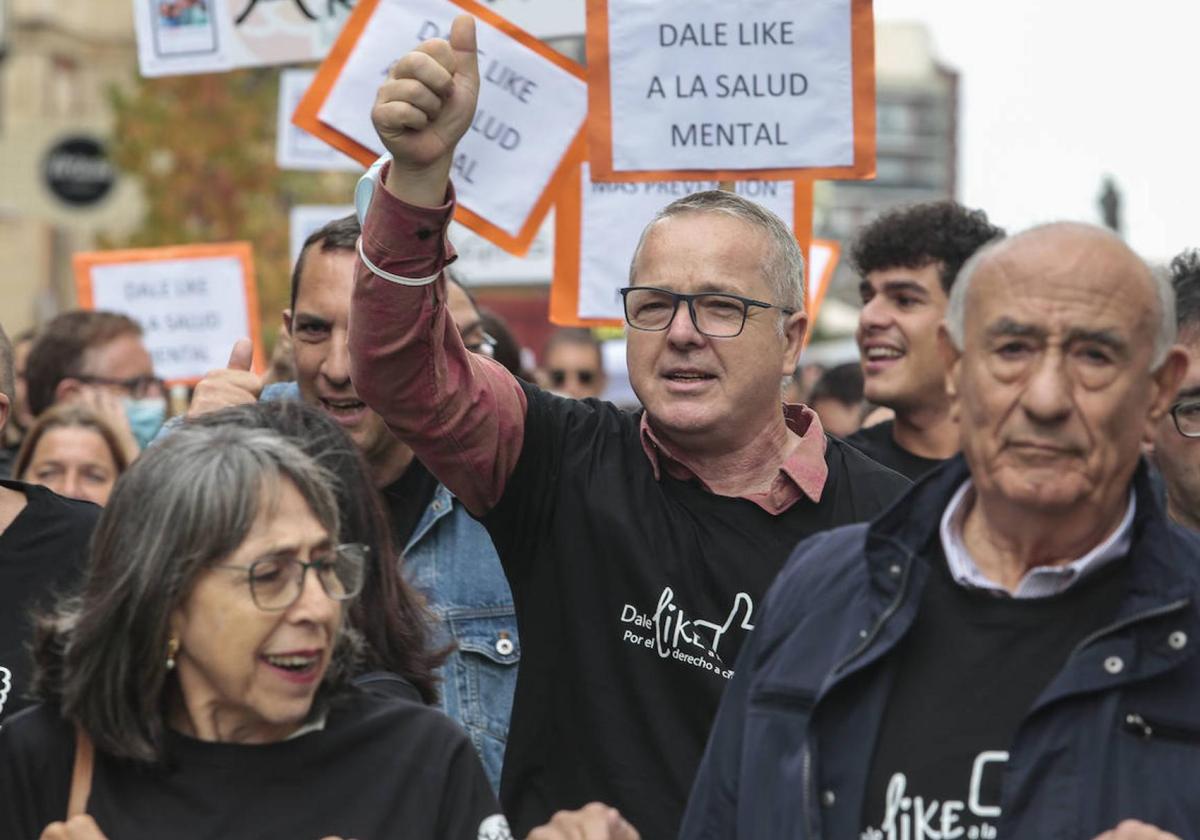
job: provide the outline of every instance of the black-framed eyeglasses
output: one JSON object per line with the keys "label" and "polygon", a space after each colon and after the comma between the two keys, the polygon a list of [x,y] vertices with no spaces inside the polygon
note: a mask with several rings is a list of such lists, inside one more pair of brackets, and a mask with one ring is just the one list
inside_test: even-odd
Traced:
{"label": "black-framed eyeglasses", "polygon": [[97,384],[118,387],[128,392],[133,398],[140,399],[150,397],[165,396],[166,392],[164,381],[156,376],[146,375],[122,379],[95,375],[80,374],[72,377],[86,384]]}
{"label": "black-framed eyeglasses", "polygon": [[650,286],[630,286],[619,290],[623,298],[626,323],[636,329],[646,331],[662,331],[669,328],[678,310],[680,301],[686,302],[692,322],[698,332],[710,337],[729,338],[738,336],[743,330],[751,307],[779,310],[786,315],[792,314],[797,310],[728,293],[712,293],[684,294]]}
{"label": "black-framed eyeglasses", "polygon": [[358,595],[362,589],[366,559],[370,548],[361,544],[348,543],[315,552],[307,563],[290,554],[267,555],[248,565],[230,564],[217,564],[217,568],[245,571],[253,601],[258,608],[267,611],[284,611],[298,600],[303,590],[306,573],[310,568],[314,571],[326,595],[336,601],[347,601]]}
{"label": "black-framed eyeglasses", "polygon": [[1179,433],[1185,437],[1192,438],[1200,438],[1200,398],[1182,400],[1171,407],[1170,412],[1176,428]]}

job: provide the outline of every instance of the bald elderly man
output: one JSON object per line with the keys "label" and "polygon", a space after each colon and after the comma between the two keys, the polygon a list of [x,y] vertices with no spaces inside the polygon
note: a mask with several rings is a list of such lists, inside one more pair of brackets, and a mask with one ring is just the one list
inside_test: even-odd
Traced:
{"label": "bald elderly man", "polygon": [[1200,838],[1200,656],[1200,541],[1168,520],[1153,491],[1139,447],[1171,406],[1187,360],[1176,346],[1172,290],[1114,235],[1095,227],[1062,223],[1043,226],[987,247],[969,261],[954,285],[941,337],[953,410],[962,431],[962,450],[872,523],[833,530],[802,543],[769,593],[725,696],[686,813],[683,838],[858,838],[870,840],[953,838]]}

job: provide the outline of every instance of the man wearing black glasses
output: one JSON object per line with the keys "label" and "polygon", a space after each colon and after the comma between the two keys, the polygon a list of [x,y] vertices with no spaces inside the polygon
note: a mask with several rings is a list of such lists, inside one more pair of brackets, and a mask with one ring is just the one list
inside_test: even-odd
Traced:
{"label": "man wearing black glasses", "polygon": [[59,401],[83,400],[105,417],[120,437],[128,443],[131,459],[154,438],[166,417],[167,404],[164,383],[154,375],[153,359],[143,343],[141,325],[123,314],[103,311],[69,311],[56,316],[41,331],[30,352],[26,367],[27,393],[31,412],[36,416]]}
{"label": "man wearing black glasses", "polygon": [[589,329],[577,328],[561,328],[553,333],[547,341],[542,354],[542,365],[539,371],[539,384],[557,394],[577,399],[600,398],[604,393],[607,383],[603,362],[602,345]]}
{"label": "man wearing black glasses", "polygon": [[624,292],[630,381],[646,410],[632,415],[603,402],[566,400],[518,381],[492,361],[466,352],[447,314],[445,268],[455,255],[444,235],[455,204],[448,177],[457,142],[471,125],[479,81],[473,22],[460,16],[448,42],[429,41],[394,65],[371,116],[394,161],[376,165],[358,189],[364,221],[350,329],[351,371],[360,395],[489,529],[513,589],[523,650],[501,788],[501,801],[518,837],[562,810],[599,800],[616,806],[646,838],[673,837],[720,697],[767,588],[798,541],[820,530],[873,517],[904,489],[907,481],[825,434],[811,410],[781,404],[781,379],[795,369],[807,323],[803,291],[803,260],[794,237],[777,217],[730,192],[707,192],[675,201],[648,227],[633,257],[630,284]]}
{"label": "man wearing black glasses", "polygon": [[1178,341],[1188,355],[1187,373],[1171,410],[1157,425],[1154,441],[1154,460],[1165,481],[1168,499],[1168,512],[1173,520],[1195,530],[1200,530],[1200,250],[1189,250],[1177,256],[1171,263],[1172,282],[1176,297],[1176,316],[1178,327]]}

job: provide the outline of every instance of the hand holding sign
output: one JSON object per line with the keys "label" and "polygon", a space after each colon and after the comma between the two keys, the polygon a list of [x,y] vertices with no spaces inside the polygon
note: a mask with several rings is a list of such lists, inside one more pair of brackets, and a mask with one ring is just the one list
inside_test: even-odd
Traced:
{"label": "hand holding sign", "polygon": [[470,126],[476,110],[480,82],[474,18],[461,14],[453,21],[449,40],[429,39],[391,66],[388,80],[380,87],[371,116],[376,133],[394,160],[385,184],[391,193],[410,203],[423,206],[437,206],[443,202],[455,148]]}
{"label": "hand holding sign", "polygon": [[235,405],[256,403],[264,386],[263,378],[252,372],[253,344],[249,339],[242,338],[236,342],[231,352],[227,368],[211,371],[197,384],[187,413],[187,417],[193,417]]}

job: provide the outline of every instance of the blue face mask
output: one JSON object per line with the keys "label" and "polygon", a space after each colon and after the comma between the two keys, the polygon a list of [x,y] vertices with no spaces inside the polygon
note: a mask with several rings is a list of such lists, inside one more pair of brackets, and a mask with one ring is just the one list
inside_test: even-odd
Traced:
{"label": "blue face mask", "polygon": [[132,433],[140,448],[145,449],[154,438],[166,419],[167,402],[164,397],[149,397],[140,399],[127,398],[122,400],[123,405]]}

